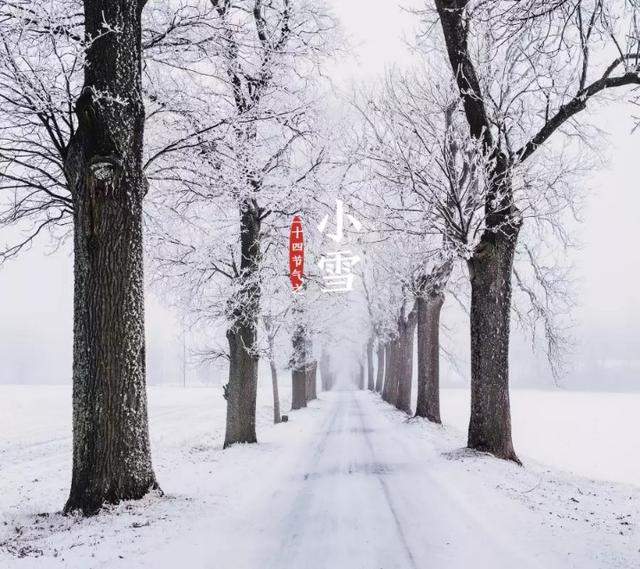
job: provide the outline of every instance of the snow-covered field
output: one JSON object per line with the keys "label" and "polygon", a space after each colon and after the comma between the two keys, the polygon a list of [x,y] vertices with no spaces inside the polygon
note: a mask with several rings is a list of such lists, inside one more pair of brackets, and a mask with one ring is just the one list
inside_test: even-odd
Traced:
{"label": "snow-covered field", "polygon": [[[530,458],[586,477],[640,485],[640,393],[603,393],[550,390],[513,390],[511,395],[513,436],[516,449],[524,458]],[[443,389],[442,394],[442,420],[462,432],[466,432],[469,414],[469,389]]]}
{"label": "snow-covered field", "polygon": [[124,503],[88,520],[60,515],[70,481],[70,388],[0,386],[0,568],[101,568],[278,569],[473,568],[640,568],[640,486],[590,480],[586,477],[638,483],[639,430],[637,424],[640,395],[555,392],[514,391],[514,440],[526,468],[463,451],[468,396],[461,390],[443,390],[443,418],[456,427],[441,428],[406,418],[371,394],[346,391],[325,394],[308,409],[290,414],[291,422],[272,427],[269,385],[264,381],[259,394],[259,444],[221,450],[224,425],[224,402],[219,388],[153,387],[150,391],[151,429],[155,469],[166,496],[151,496],[139,503]]}

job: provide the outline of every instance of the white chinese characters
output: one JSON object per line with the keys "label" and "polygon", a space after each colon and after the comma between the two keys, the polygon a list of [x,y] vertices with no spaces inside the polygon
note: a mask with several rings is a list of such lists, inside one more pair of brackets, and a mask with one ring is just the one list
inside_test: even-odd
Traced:
{"label": "white chinese characters", "polygon": [[[347,292],[353,290],[354,277],[353,268],[360,262],[360,258],[348,250],[340,250],[323,255],[317,264],[321,271],[324,285],[322,289],[323,292]],[[362,229],[362,225],[353,215],[345,214],[342,200],[337,200],[336,211],[336,232],[326,234],[335,243],[340,244],[344,241],[345,231],[345,216],[357,233]],[[325,234],[330,216],[326,215],[318,226],[320,233]]]}

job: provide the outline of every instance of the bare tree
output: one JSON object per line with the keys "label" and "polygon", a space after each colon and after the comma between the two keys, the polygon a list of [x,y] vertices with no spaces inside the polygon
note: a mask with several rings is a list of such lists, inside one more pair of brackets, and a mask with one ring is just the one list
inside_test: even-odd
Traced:
{"label": "bare tree", "polygon": [[[148,160],[143,157],[145,114],[143,83],[146,72],[161,65],[179,67],[178,52],[190,57],[215,37],[199,8],[175,3],[172,8],[152,5],[143,11],[146,2],[30,2],[16,0],[0,5],[0,200],[0,223],[16,225],[24,230],[23,237],[0,250],[0,263],[17,255],[47,229],[57,238],[63,238],[74,228],[74,455],[72,485],[65,511],[80,510],[89,515],[105,504],[138,497],[157,486],[151,465],[146,409],[142,244],[142,208],[148,185],[144,170],[159,155],[169,155],[176,145],[154,148]],[[172,109],[152,109],[149,117],[170,113]]]}
{"label": "bare tree", "polygon": [[[389,73],[378,92],[359,99],[356,105],[365,124],[365,130],[359,151],[370,170],[370,176],[377,180],[361,198],[380,222],[382,235],[400,233],[407,240],[421,240],[421,245],[414,246],[415,256],[422,263],[408,268],[403,277],[415,296],[418,315],[418,401],[415,414],[439,423],[439,317],[456,258],[467,262],[472,256],[486,225],[485,198],[491,181],[487,176],[486,159],[478,142],[469,135],[460,100],[449,80],[435,69],[428,72]],[[521,254],[520,274],[528,276],[520,282],[524,300],[522,306],[516,307],[521,321],[534,331],[538,320],[543,320],[552,363],[557,363],[562,340],[555,312],[566,293],[553,279],[540,278],[550,272],[529,270],[541,263],[538,254]],[[536,179],[536,183],[522,182],[517,189],[519,198],[529,204],[528,215],[536,221],[537,235],[528,237],[520,252],[538,250],[545,239],[542,229],[546,223],[555,229],[560,227],[552,215],[558,204],[570,203],[571,192],[567,191],[568,171],[546,160],[544,164],[549,173],[521,170],[521,176]]]}
{"label": "bare tree", "polygon": [[[314,187],[316,171],[323,162],[322,142],[318,142],[315,109],[318,65],[327,54],[332,21],[319,5],[301,0],[289,1],[240,0],[236,1],[212,1],[217,27],[222,29],[222,47],[198,68],[205,76],[202,94],[202,109],[192,117],[198,137],[191,137],[180,152],[189,171],[166,180],[156,202],[163,224],[153,229],[156,272],[171,294],[204,327],[215,333],[220,325],[225,327],[228,347],[214,350],[229,357],[229,380],[225,388],[227,406],[226,447],[237,442],[255,442],[257,368],[260,351],[258,336],[264,278],[274,275],[268,257],[272,248],[280,247],[291,216],[300,211]],[[219,127],[208,129],[208,115],[217,116]]]}
{"label": "bare tree", "polygon": [[144,111],[141,80],[141,14],[144,2],[85,0],[85,32],[91,43],[87,48],[84,86],[76,104],[78,126],[72,135],[66,152],[64,168],[73,200],[75,260],[74,270],[73,471],[71,490],[65,511],[81,510],[86,514],[93,514],[105,503],[115,503],[124,499],[138,499],[157,486],[151,462],[145,384],[145,363],[142,228],[142,202],[148,188],[143,171]]}
{"label": "bare tree", "polygon": [[518,238],[527,209],[515,196],[519,168],[540,153],[540,149],[554,133],[576,131],[578,118],[590,100],[615,88],[640,85],[637,16],[636,2],[614,2],[571,0],[564,2],[478,2],[467,0],[435,0],[449,62],[461,96],[470,134],[481,143],[486,160],[486,170],[490,183],[485,199],[486,221],[481,238],[468,262],[471,279],[472,406],[468,445],[491,454],[518,462],[512,443],[508,384],[509,374],[508,358],[513,264]]}
{"label": "bare tree", "polygon": [[[93,39],[85,36],[83,7],[81,0],[63,0],[54,3],[37,0],[13,0],[0,6],[0,215],[0,224],[18,226],[21,237],[0,247],[0,262],[13,258],[38,237],[48,233],[58,243],[72,231],[73,200],[64,168],[71,138],[79,126],[74,106],[82,90],[86,48],[104,34],[114,33],[104,26]],[[144,167],[152,182],[156,172],[148,170],[193,138],[195,133],[184,134],[189,128],[187,107],[183,103],[179,109],[169,96],[171,87],[168,81],[157,81],[171,69],[174,83],[184,83],[185,74],[194,75],[189,66],[200,59],[205,48],[211,50],[219,39],[207,12],[196,5],[177,2],[168,7],[153,0],[142,13],[142,46],[145,64],[141,70],[148,122],[147,137],[152,143],[146,145]],[[179,121],[181,134],[176,134]]]}
{"label": "bare tree", "polygon": [[274,423],[277,424],[281,422],[280,399],[279,395],[278,374],[277,366],[275,358],[275,339],[277,335],[279,326],[275,326],[270,318],[266,316],[263,316],[263,321],[268,343],[268,359],[270,368],[272,383]]}
{"label": "bare tree", "polygon": [[[370,329],[375,332],[379,348],[386,351],[384,366],[384,385],[382,385],[382,399],[408,413],[411,413],[411,396],[413,369],[413,349],[417,318],[417,305],[415,301],[416,274],[421,272],[423,266],[421,257],[415,242],[422,243],[422,239],[414,240],[413,246],[408,247],[409,240],[399,232],[381,233],[374,228],[368,235],[368,241],[365,245],[365,258],[362,275]],[[378,367],[378,380],[382,382],[381,366],[379,362]],[[367,351],[372,337],[370,332],[366,341]],[[369,382],[374,382],[372,369]],[[371,347],[371,365],[373,352]]]}
{"label": "bare tree", "polygon": [[382,392],[384,378],[385,368],[385,344],[379,336],[376,349],[376,356],[377,360],[376,371],[375,390],[378,394]]}
{"label": "bare tree", "polygon": [[[359,150],[377,184],[361,198],[374,213],[373,218],[385,220],[378,223],[381,237],[397,234],[402,235],[405,243],[411,242],[412,261],[397,278],[406,283],[406,290],[415,300],[414,317],[408,321],[405,333],[413,331],[413,325],[418,324],[418,397],[417,414],[439,422],[438,376],[439,340],[439,316],[455,257],[464,257],[482,219],[477,197],[482,187],[475,175],[477,167],[472,145],[466,144],[456,134],[453,122],[456,106],[455,101],[431,92],[430,85],[419,76],[405,76],[395,73],[388,75],[380,92],[366,97],[365,101],[356,103],[365,124],[365,133]],[[410,387],[411,377],[402,384],[400,407],[409,412]],[[413,344],[405,341],[403,351],[411,353]],[[403,379],[410,372],[406,371],[399,374]],[[402,331],[406,326],[400,324],[397,331]],[[392,349],[398,344],[397,336]],[[397,264],[397,252],[393,258]]]}
{"label": "bare tree", "polygon": [[375,340],[372,334],[367,341],[366,350],[367,372],[367,388],[371,391],[375,391],[375,387],[374,364],[373,358],[374,344]]}
{"label": "bare tree", "polygon": [[319,367],[321,378],[321,386],[323,391],[328,391],[333,388],[335,381],[335,377],[332,369],[331,360],[327,347],[323,346],[319,362]]}
{"label": "bare tree", "polygon": [[[290,363],[291,371],[292,395],[292,411],[306,407],[309,399],[308,392],[308,372],[310,364],[308,360],[310,346],[308,340],[304,323],[298,321],[292,336],[292,354]],[[298,315],[299,317],[301,311],[297,310]]]}

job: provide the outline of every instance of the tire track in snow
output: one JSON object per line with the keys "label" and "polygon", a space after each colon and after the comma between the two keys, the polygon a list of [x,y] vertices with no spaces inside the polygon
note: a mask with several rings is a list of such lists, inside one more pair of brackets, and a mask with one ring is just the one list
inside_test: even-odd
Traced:
{"label": "tire track in snow", "polygon": [[383,568],[419,569],[402,528],[402,522],[391,499],[391,494],[383,477],[393,473],[397,465],[376,462],[365,419],[353,392],[338,392],[329,395],[330,410],[318,433],[319,439],[302,461],[299,471],[292,473],[293,482],[297,484],[295,497],[287,504],[274,505],[282,515],[281,533],[290,537],[281,542],[281,548],[266,566],[278,569],[304,566],[310,568]]}
{"label": "tire track in snow", "polygon": [[[378,474],[375,474],[383,491],[384,497],[390,512],[394,520],[397,532],[399,536],[409,562],[414,569],[418,569],[416,561],[410,547],[399,516],[392,499],[390,490],[384,478]],[[375,458],[375,451],[370,436],[371,428],[365,425],[364,416],[360,402],[352,393],[351,397],[359,411],[360,421],[364,439],[372,457]]]}

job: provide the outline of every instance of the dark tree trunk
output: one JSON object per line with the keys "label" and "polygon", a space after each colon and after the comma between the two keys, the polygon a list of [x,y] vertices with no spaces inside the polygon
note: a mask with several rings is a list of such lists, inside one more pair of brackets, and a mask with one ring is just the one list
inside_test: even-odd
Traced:
{"label": "dark tree trunk", "polygon": [[226,387],[227,413],[224,449],[236,443],[257,443],[255,424],[258,366],[257,345],[257,320],[260,308],[260,288],[257,279],[257,273],[260,260],[260,217],[257,205],[252,200],[242,204],[240,214],[240,240],[241,249],[240,286],[237,294],[233,299],[233,321],[227,333],[230,351],[229,381]]}
{"label": "dark tree trunk", "polygon": [[229,381],[225,389],[225,396],[227,400],[227,416],[224,448],[236,443],[253,443],[257,442],[255,426],[256,395],[257,385],[258,357],[247,350],[247,346],[255,346],[256,340],[256,327],[245,323],[238,323],[236,327],[227,331],[227,336],[230,352]]}
{"label": "dark tree trunk", "polygon": [[468,40],[469,26],[467,20],[468,0],[435,0],[441,23],[451,66],[462,100],[471,136],[481,142],[488,157],[492,158],[487,173],[492,183],[485,199],[486,213],[485,229],[480,244],[469,263],[472,292],[471,313],[471,373],[472,406],[468,443],[469,447],[488,452],[498,457],[518,461],[512,445],[509,397],[509,382],[508,361],[511,293],[511,274],[515,249],[522,218],[514,203],[510,172],[510,158],[494,140],[492,123],[486,110],[484,97],[469,50]]}
{"label": "dark tree trunk", "polygon": [[317,361],[312,361],[307,364],[306,370],[307,378],[307,382],[306,391],[307,401],[309,401],[317,399]]}
{"label": "dark tree trunk", "polygon": [[416,324],[415,310],[406,320],[402,319],[399,326],[397,365],[398,370],[397,375],[397,393],[395,404],[398,409],[411,414],[411,394],[413,371],[413,353],[414,335]]}
{"label": "dark tree trunk", "polygon": [[331,364],[330,358],[327,352],[324,349],[320,358],[320,363],[321,387],[323,391],[331,390],[333,381],[332,379]]}
{"label": "dark tree trunk", "polygon": [[[142,204],[147,187],[142,168],[143,134],[145,117],[141,86],[141,11],[144,3],[127,0],[84,0],[86,36],[97,38],[88,46],[84,88],[77,102],[78,128],[70,143],[65,169],[74,204],[74,336],[73,359],[73,466],[71,488],[65,512],[79,510],[88,515],[95,513],[105,504],[140,498],[157,485],[152,467],[148,429],[145,371],[144,288],[143,279]],[[104,22],[121,31],[104,34]]]}
{"label": "dark tree trunk", "polygon": [[304,369],[292,369],[292,410],[300,409],[307,406],[306,387],[306,373]]}
{"label": "dark tree trunk", "polygon": [[389,385],[388,397],[387,402],[394,406],[397,404],[398,397],[399,375],[401,372],[401,365],[400,342],[399,338],[393,339],[391,354],[391,373]]}
{"label": "dark tree trunk", "polygon": [[385,346],[385,369],[384,382],[382,392],[382,399],[388,403],[390,400],[390,395],[391,385],[393,381],[394,369],[394,357],[395,339],[391,339]]}
{"label": "dark tree trunk", "polygon": [[509,391],[509,349],[511,290],[511,277],[517,234],[511,237],[500,234],[490,234],[491,239],[484,239],[480,247],[469,263],[470,278],[472,290],[471,309],[471,414],[468,442],[469,447],[490,453],[498,457],[519,462],[512,445]]}
{"label": "dark tree trunk", "polygon": [[441,423],[440,412],[439,387],[439,341],[440,315],[444,300],[444,295],[440,294],[435,296],[418,297],[416,301],[417,307],[418,385],[417,402],[415,415],[436,423]]}
{"label": "dark tree trunk", "polygon": [[367,345],[367,378],[368,388],[371,392],[375,390],[374,366],[373,359],[373,345],[374,341],[371,337]]}
{"label": "dark tree trunk", "polygon": [[297,325],[294,331],[292,339],[292,345],[293,351],[291,360],[292,380],[292,410],[296,410],[307,406],[307,388],[308,384],[306,360],[306,333],[303,325]]}
{"label": "dark tree trunk", "polygon": [[376,377],[375,392],[381,393],[382,391],[384,378],[385,358],[385,344],[379,343],[377,347],[377,366]]}

